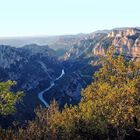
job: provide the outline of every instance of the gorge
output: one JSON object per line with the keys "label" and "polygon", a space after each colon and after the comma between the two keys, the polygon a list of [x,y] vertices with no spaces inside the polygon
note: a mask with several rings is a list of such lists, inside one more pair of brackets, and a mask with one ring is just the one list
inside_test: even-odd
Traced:
{"label": "gorge", "polygon": [[[140,28],[120,28],[116,29],[99,31],[87,34],[70,35],[64,36],[46,37],[35,39],[37,38],[26,38],[20,39],[16,47],[16,41],[13,39],[9,41],[8,39],[0,39],[0,44],[7,44],[5,45],[0,45],[0,81],[6,81],[10,79],[17,82],[17,86],[12,89],[15,91],[20,90],[25,92],[25,95],[23,99],[23,103],[17,105],[17,113],[11,116],[11,122],[16,119],[20,121],[29,120],[34,118],[34,109],[41,104],[42,105],[48,107],[51,101],[55,99],[62,109],[66,103],[74,105],[78,103],[81,99],[81,92],[87,85],[91,83],[93,74],[101,67],[101,62],[99,62],[100,57],[102,60],[106,55],[109,46],[114,46],[116,55],[121,54],[127,59],[131,59],[139,61],[140,53]],[[23,44],[28,42],[33,44]],[[10,46],[15,44],[15,47]]]}

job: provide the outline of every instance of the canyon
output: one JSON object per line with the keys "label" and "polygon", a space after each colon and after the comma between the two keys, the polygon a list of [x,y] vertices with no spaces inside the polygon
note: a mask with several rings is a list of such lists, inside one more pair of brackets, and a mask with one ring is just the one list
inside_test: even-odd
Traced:
{"label": "canyon", "polygon": [[105,57],[109,46],[114,46],[116,55],[121,54],[128,59],[139,60],[140,54],[140,28],[121,28],[109,30],[97,31],[92,33],[86,34],[82,34],[65,36],[45,37],[33,38],[7,39],[0,39],[0,43],[6,45],[0,45],[0,81],[6,81],[10,79],[17,82],[17,85],[12,89],[16,91],[19,90],[24,91],[25,95],[22,103],[17,104],[17,113],[11,116],[12,120],[17,119],[18,121],[32,119],[34,116],[34,110],[37,106],[41,105],[45,107],[49,105],[54,98],[62,109],[66,103],[72,105],[76,104],[80,101],[81,97],[81,93],[82,89],[92,82],[93,78],[93,74],[101,67],[101,63],[99,63],[99,59]]}

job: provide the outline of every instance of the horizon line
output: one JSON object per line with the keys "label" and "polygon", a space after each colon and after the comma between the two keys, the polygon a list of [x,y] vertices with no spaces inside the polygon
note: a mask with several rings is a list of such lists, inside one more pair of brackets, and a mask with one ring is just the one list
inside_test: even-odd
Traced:
{"label": "horizon line", "polygon": [[89,32],[70,33],[58,34],[49,34],[51,35],[45,34],[40,34],[36,35],[38,34],[32,35],[15,35],[11,36],[13,35],[9,36],[0,36],[0,39],[8,39],[23,38],[29,38],[44,37],[51,37],[66,36],[74,36],[82,34],[80,35],[84,34],[82,35],[90,34],[95,32],[104,31],[111,31],[117,29],[121,28],[119,29],[127,28],[140,28],[140,26],[135,26],[131,27],[133,26],[124,27],[118,26],[120,27],[116,27],[108,29],[99,29]]}

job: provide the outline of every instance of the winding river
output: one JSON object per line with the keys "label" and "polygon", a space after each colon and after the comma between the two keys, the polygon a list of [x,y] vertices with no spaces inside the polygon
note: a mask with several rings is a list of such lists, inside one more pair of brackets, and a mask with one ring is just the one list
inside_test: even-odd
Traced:
{"label": "winding river", "polygon": [[39,93],[38,92],[38,97],[41,102],[47,107],[49,107],[49,104],[45,101],[44,97],[43,97],[45,93],[51,89],[55,84],[55,81],[60,80],[58,79],[62,78],[65,73],[64,69],[62,69],[62,71],[59,77],[58,77],[51,83],[49,87]]}

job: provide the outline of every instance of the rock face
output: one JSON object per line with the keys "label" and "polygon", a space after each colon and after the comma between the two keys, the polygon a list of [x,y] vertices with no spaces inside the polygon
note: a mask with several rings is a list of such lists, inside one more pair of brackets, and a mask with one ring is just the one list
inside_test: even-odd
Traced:
{"label": "rock face", "polygon": [[105,33],[94,33],[87,35],[87,37],[82,40],[81,40],[76,44],[71,47],[71,49],[68,49],[70,50],[66,52],[64,56],[64,60],[69,60],[83,58],[92,57],[93,55],[92,50],[93,52],[93,49],[97,43],[101,41],[107,34]]}
{"label": "rock face", "polygon": [[101,32],[100,30],[100,33],[89,34],[89,36],[84,40],[80,41],[80,43],[79,44],[75,44],[69,51],[68,50],[64,56],[64,58],[65,60],[70,59],[82,57],[101,56],[105,56],[106,54],[106,52],[109,46],[115,46],[115,49],[116,53],[121,53],[126,56],[131,57],[140,57],[140,29],[138,28],[123,28],[121,29],[116,29],[106,32]]}
{"label": "rock face", "polygon": [[[118,30],[110,31],[112,32],[108,33],[107,37],[105,37],[103,41],[99,42],[95,47],[94,49],[93,47],[93,55],[105,55],[107,50],[108,46],[112,46],[111,45],[115,46],[115,49],[116,53],[121,53],[125,55],[125,56],[136,57],[140,57],[140,30],[135,28],[134,29],[130,28],[131,29]],[[107,40],[108,42],[106,45]],[[108,41],[109,39],[110,41],[110,42]]]}

